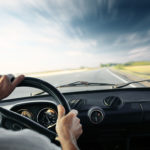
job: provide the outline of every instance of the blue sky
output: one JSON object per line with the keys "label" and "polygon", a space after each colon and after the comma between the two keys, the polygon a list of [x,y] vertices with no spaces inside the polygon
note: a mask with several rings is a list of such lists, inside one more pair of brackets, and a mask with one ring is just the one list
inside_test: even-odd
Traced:
{"label": "blue sky", "polygon": [[76,68],[82,66],[87,66],[92,67],[99,66],[100,63],[117,62],[123,62],[145,60],[150,60],[150,2],[147,0],[138,1],[134,0],[59,0],[4,0],[6,1],[0,1],[0,63],[1,73],[35,72],[36,71],[53,70],[71,68]]}

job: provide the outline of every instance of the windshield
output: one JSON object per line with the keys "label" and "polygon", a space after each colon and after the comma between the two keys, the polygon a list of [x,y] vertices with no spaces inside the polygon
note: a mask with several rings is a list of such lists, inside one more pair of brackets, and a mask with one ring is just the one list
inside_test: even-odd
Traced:
{"label": "windshield", "polygon": [[[26,76],[37,77],[50,83],[57,87],[63,85],[79,81],[83,81],[95,83],[123,84],[134,81],[150,79],[150,2],[146,0],[139,1],[129,0],[63,0],[20,0],[4,0],[6,1],[0,1],[0,62],[1,74],[6,74],[11,73],[16,75],[21,74],[25,74]],[[87,86],[63,87],[59,88],[62,92],[66,91],[68,92],[100,89],[112,89],[111,85]],[[129,88],[150,87],[150,82],[141,82],[139,83],[133,83],[123,88]]]}

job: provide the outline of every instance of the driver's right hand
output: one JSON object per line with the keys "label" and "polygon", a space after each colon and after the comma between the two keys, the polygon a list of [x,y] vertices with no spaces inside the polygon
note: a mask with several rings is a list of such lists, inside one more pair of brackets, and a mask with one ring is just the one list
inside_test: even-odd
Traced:
{"label": "driver's right hand", "polygon": [[71,142],[76,143],[76,140],[79,138],[83,131],[82,128],[82,124],[81,126],[80,120],[77,116],[78,112],[77,110],[71,110],[66,116],[65,114],[65,110],[63,106],[62,105],[58,105],[58,117],[56,125],[56,131],[58,135],[58,140],[61,142]]}

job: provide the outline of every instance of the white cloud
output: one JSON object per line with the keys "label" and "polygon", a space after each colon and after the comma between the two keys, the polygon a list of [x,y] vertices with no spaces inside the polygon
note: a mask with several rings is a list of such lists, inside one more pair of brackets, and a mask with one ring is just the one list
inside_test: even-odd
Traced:
{"label": "white cloud", "polygon": [[134,33],[132,33],[118,36],[113,44],[113,46],[126,46],[124,45],[129,46],[133,46],[144,43],[150,41],[150,39],[149,34],[145,34],[145,36],[144,37],[139,34],[141,33],[136,32]]}
{"label": "white cloud", "polygon": [[78,67],[81,65],[89,65],[87,59],[81,59],[76,62],[77,56],[75,55],[70,56],[64,51],[74,51],[78,50],[82,52],[82,51],[90,49],[96,45],[96,41],[92,40],[87,41],[83,41],[77,38],[71,38],[66,35],[63,29],[63,25],[38,15],[34,18],[34,22],[33,22],[30,27],[30,23],[26,22],[23,20],[9,14],[5,14],[0,17],[4,20],[4,24],[0,24],[0,63],[1,73],[6,73],[10,72],[14,73],[23,72],[31,72],[44,70],[48,70],[73,67]]}
{"label": "white cloud", "polygon": [[143,60],[141,59],[146,60],[144,59],[149,60],[150,56],[150,46],[146,46],[148,47],[142,47],[130,50],[128,53],[128,55],[129,59],[133,61],[134,60]]}

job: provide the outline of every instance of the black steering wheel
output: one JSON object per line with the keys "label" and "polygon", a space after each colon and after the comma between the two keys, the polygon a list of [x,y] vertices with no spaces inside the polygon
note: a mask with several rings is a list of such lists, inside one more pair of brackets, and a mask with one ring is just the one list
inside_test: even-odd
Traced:
{"label": "black steering wheel", "polygon": [[[0,106],[0,111],[1,115],[5,118],[7,118],[16,122],[26,127],[42,134],[48,137],[51,141],[55,141],[55,139],[57,135],[54,131],[49,130],[38,123],[32,120],[17,113],[10,110],[5,109],[1,107]],[[52,96],[62,105],[63,105],[67,114],[70,110],[70,107],[67,101],[63,95],[53,86],[47,82],[44,81],[36,78],[26,77],[25,77],[23,81],[17,86],[20,87],[30,87],[37,88],[44,91],[45,92]]]}

